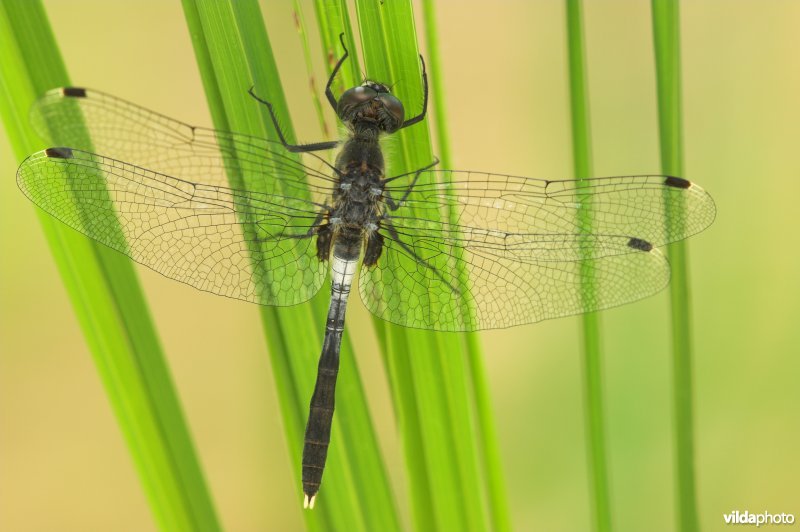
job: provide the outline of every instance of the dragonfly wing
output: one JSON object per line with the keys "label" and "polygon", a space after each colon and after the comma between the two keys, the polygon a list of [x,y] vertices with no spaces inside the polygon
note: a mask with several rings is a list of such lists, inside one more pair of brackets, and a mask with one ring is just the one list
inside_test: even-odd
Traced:
{"label": "dragonfly wing", "polygon": [[[466,245],[474,238],[527,239],[532,246],[539,246],[546,255],[553,248],[549,240],[553,236],[597,234],[602,235],[640,238],[656,247],[686,238],[703,230],[713,222],[716,212],[713,200],[701,187],[685,179],[667,176],[629,176],[560,181],[551,181],[504,175],[441,170],[424,172],[405,204],[392,216],[398,231],[446,234],[467,240]],[[405,189],[401,186],[392,186],[387,193],[400,197]],[[458,236],[465,226],[471,234]],[[576,256],[582,256],[583,250],[573,249]],[[574,238],[573,243],[577,247],[580,241]]]}
{"label": "dragonfly wing", "polygon": [[[466,247],[457,242],[441,238],[419,236],[411,238],[385,232],[383,253],[375,266],[362,268],[359,285],[361,296],[368,309],[380,318],[403,326],[444,331],[466,331],[507,327],[614,307],[644,298],[661,290],[669,280],[669,265],[662,253],[635,240],[618,237],[594,238],[608,254],[579,260],[539,260],[536,252],[530,253],[521,248],[512,253],[489,246],[473,245]],[[590,275],[595,280],[587,285],[586,278]]]}
{"label": "dragonfly wing", "polygon": [[[152,111],[111,95],[84,88],[59,88],[47,92],[33,104],[30,118],[36,131],[52,145],[73,147],[130,162],[189,181],[214,186],[231,186],[271,194],[282,194],[319,199],[327,196],[333,182],[328,169],[323,171],[305,164],[295,155],[289,153],[280,143],[248,135],[193,126]],[[254,100],[254,112],[260,112]]]}
{"label": "dragonfly wing", "polygon": [[317,222],[316,204],[294,198],[193,183],[91,153],[67,148],[51,148],[27,157],[18,170],[17,181],[24,194],[42,209],[71,227],[168,277],[212,293],[267,305],[292,305],[307,300],[318,291],[326,275],[325,267],[317,258],[310,233]]}
{"label": "dragonfly wing", "polygon": [[367,307],[379,317],[406,326],[450,331],[500,328],[608,308],[644,298],[662,289],[669,280],[669,264],[656,247],[685,238],[711,225],[715,215],[714,201],[702,188],[686,180],[667,176],[631,176],[568,181],[551,181],[493,174],[433,170],[421,173],[412,189],[390,180],[386,192],[392,199],[408,198],[397,209],[388,212],[379,229],[384,240],[383,253],[375,266],[361,270],[360,291]]}

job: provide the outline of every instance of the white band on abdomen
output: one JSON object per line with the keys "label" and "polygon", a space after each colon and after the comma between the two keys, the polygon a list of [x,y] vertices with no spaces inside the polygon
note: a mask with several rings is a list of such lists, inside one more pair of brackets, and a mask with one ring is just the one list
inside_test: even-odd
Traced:
{"label": "white band on abdomen", "polygon": [[357,261],[353,260],[345,260],[334,255],[331,262],[332,282],[334,290],[346,298],[349,293],[352,283],[353,278],[357,269]]}

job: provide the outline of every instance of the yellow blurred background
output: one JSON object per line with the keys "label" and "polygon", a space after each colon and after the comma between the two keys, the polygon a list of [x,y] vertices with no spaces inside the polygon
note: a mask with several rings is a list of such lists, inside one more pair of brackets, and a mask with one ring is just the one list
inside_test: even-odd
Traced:
{"label": "yellow blurred background", "polygon": [[[698,500],[703,531],[723,530],[722,513],[738,510],[800,513],[800,324],[800,254],[796,229],[800,222],[800,68],[798,50],[800,2],[695,0],[681,4],[685,159],[686,176],[713,193],[719,212],[714,226],[690,242],[694,333],[695,435]],[[5,135],[0,135],[0,229],[4,253],[0,266],[0,529],[7,531],[148,531],[155,527],[122,438],[30,204],[14,186],[15,161]],[[268,357],[255,306],[201,293],[140,267],[139,271],[223,527],[232,531],[302,531],[299,494],[286,449]],[[454,167],[550,178],[571,178],[564,2],[552,0],[487,2],[439,0],[437,10]],[[512,515],[516,530],[585,531],[590,525],[578,320],[571,318],[482,334]],[[615,531],[674,530],[674,485],[667,296],[662,295],[603,314],[605,407]],[[180,2],[48,1],[44,2],[74,85],[97,88],[191,123],[211,125]],[[639,0],[584,2],[595,176],[659,172],[655,85],[649,3]],[[367,312],[355,299],[347,320],[399,502],[407,508],[402,462],[385,378]],[[279,0],[262,6],[299,139],[312,142],[320,136],[289,0]],[[311,34],[316,33],[311,2],[303,1]],[[316,73],[322,77],[322,58],[314,55]]]}

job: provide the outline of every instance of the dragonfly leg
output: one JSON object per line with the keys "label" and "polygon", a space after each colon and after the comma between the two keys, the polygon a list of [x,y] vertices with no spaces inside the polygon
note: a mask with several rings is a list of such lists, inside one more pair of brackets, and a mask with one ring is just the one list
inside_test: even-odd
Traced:
{"label": "dragonfly leg", "polygon": [[321,230],[321,228],[319,225],[325,215],[325,213],[329,211],[329,207],[325,204],[325,210],[318,212],[315,218],[305,236],[312,236]]}
{"label": "dragonfly leg", "polygon": [[422,66],[423,95],[423,105],[421,113],[416,116],[404,121],[402,125],[397,129],[401,129],[415,124],[421,121],[425,118],[427,112],[428,96],[428,85],[425,62],[421,54],[420,59]]}
{"label": "dragonfly leg", "polygon": [[325,94],[334,111],[338,116],[338,103],[332,92],[332,85],[335,78],[343,63],[349,55],[349,51],[347,49],[344,38],[345,33],[339,33],[340,41],[345,52],[334,67],[326,85]]}
{"label": "dragonfly leg", "polygon": [[306,233],[298,234],[289,234],[282,232],[269,238],[259,238],[254,240],[254,242],[268,242],[283,239],[297,239],[299,240],[309,238],[322,232],[328,225],[321,226],[319,225],[329,208],[327,205],[324,205],[325,210],[318,212],[317,215]]}
{"label": "dragonfly leg", "polygon": [[287,150],[294,153],[311,152],[332,149],[338,145],[340,141],[329,141],[316,143],[292,145],[287,142],[279,123],[272,104],[256,95],[253,86],[249,89],[248,93],[256,100],[267,107],[272,121],[277,132],[280,141]]}
{"label": "dragonfly leg", "polygon": [[394,241],[412,258],[417,262],[427,268],[430,269],[439,280],[446,285],[457,295],[461,293],[459,289],[454,286],[441,272],[421,257],[410,247],[400,239],[400,236],[388,218],[384,218],[384,223],[381,225],[388,230],[390,238]]}
{"label": "dragonfly leg", "polygon": [[[399,201],[395,202],[391,196],[390,192],[386,190],[386,196],[385,200],[391,211],[394,211],[398,209],[408,197],[412,191],[420,175],[424,172],[430,169],[439,163],[439,159],[435,158],[433,162],[426,166],[414,172],[414,176],[412,180],[401,199]],[[392,177],[383,181],[384,186],[387,183],[399,178],[409,175],[409,173]]]}

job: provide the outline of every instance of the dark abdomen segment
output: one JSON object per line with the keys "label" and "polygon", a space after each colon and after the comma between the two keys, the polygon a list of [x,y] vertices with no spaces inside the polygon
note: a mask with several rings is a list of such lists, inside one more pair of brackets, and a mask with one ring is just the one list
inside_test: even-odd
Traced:
{"label": "dark abdomen segment", "polygon": [[302,480],[305,497],[304,507],[313,509],[315,496],[319,489],[326,460],[331,431],[335,399],[335,388],[338,371],[340,347],[343,333],[347,301],[357,263],[356,259],[348,260],[337,257],[335,251],[332,261],[332,278],[331,301],[326,322],[326,329],[321,356],[319,361],[317,379],[311,402],[304,441],[302,465]]}

